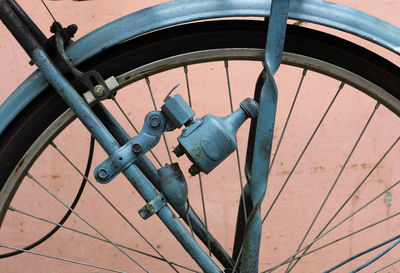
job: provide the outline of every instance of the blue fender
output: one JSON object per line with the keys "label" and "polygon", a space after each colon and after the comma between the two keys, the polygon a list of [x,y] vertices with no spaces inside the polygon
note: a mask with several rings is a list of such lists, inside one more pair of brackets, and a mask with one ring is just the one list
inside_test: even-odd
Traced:
{"label": "blue fender", "polygon": [[[102,51],[133,37],[168,26],[200,20],[216,18],[239,17],[264,17],[269,16],[270,6],[270,1],[260,0],[206,0],[198,1],[179,0],[155,6],[124,16],[97,29],[70,45],[66,51],[67,55],[71,57],[74,64],[79,64]],[[322,25],[356,35],[388,49],[400,55],[400,29],[375,17],[344,6],[320,0],[291,0],[289,10],[289,18]],[[27,78],[10,96],[0,107],[0,135],[10,122],[36,97],[49,85],[40,72],[36,71]]]}

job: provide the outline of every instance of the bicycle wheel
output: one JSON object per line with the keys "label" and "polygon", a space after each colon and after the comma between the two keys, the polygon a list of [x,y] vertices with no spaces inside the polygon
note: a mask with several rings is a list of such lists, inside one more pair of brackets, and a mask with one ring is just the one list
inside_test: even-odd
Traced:
{"label": "bicycle wheel", "polygon": [[[259,271],[316,272],[326,270],[354,255],[398,235],[395,228],[399,224],[396,181],[399,177],[397,156],[400,152],[397,143],[399,135],[399,69],[388,61],[360,47],[333,36],[297,26],[288,26],[283,65],[276,76],[279,93],[279,101],[269,184],[262,212],[264,221]],[[265,23],[258,21],[227,20],[195,23],[162,30],[135,38],[105,52],[83,64],[80,70],[95,69],[105,77],[115,76],[121,87],[116,96],[116,101],[104,101],[105,105],[132,135],[140,128],[146,113],[161,106],[163,98],[176,83],[183,84],[178,90],[192,106],[198,118],[209,112],[219,116],[227,115],[244,98],[253,95],[256,82],[262,67],[263,49],[265,42]],[[0,138],[0,178],[2,189],[0,197],[1,211],[6,213],[0,233],[1,254],[22,248],[46,234],[65,213],[66,208],[44,190],[42,186],[68,204],[74,199],[84,172],[89,134],[50,87],[26,108],[11,124]],[[89,223],[123,249],[125,254],[104,239],[76,215],[72,215],[50,239],[26,253],[1,260],[0,269],[6,272],[40,272],[44,270],[62,272],[82,271],[84,266],[94,267],[101,271],[133,272],[147,270],[151,272],[201,271],[157,219],[142,220],[136,212],[145,204],[123,178],[119,176],[108,185],[87,186],[75,210]],[[249,124],[245,124],[238,134],[239,149],[208,176],[187,177],[190,204],[202,218],[206,227],[230,254],[232,250],[241,188],[245,183],[243,165]],[[170,153],[178,135],[178,131],[167,134],[149,157],[158,166],[177,160],[186,174],[190,163],[187,159],[177,158]],[[372,265],[369,269],[378,270],[396,261],[400,251],[395,248]],[[382,246],[344,265],[340,269],[351,270],[375,256],[386,247]],[[105,154],[97,147],[92,169],[105,159]],[[102,192],[113,206],[108,204],[96,189]],[[133,224],[138,226],[142,236],[133,230]],[[114,210],[122,212],[124,219]],[[91,174],[88,180],[95,181]]]}

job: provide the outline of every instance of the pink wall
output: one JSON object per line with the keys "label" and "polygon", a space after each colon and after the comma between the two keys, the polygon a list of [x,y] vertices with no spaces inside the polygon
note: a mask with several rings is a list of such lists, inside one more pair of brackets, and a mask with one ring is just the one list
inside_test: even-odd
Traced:
{"label": "pink wall", "polygon": [[[375,104],[371,98],[358,94],[350,87],[346,86],[337,103],[316,137],[312,147],[294,173],[290,186],[283,193],[277,209],[272,211],[263,231],[263,239],[261,269],[266,269],[288,257],[297,247],[320,203],[343,165],[344,160]],[[339,82],[309,72],[311,80],[305,81],[294,116],[297,121],[290,124],[272,173],[265,204],[262,209],[263,215],[282,184],[337,88]],[[370,126],[369,132],[345,169],[336,189],[316,226],[321,228],[337,207],[335,201],[343,202],[354,187],[367,173],[400,132],[400,121],[381,106]],[[211,174],[203,176],[204,194],[208,197],[206,205],[208,223],[211,231],[230,253],[234,231],[233,225],[240,192],[236,158],[234,154]],[[64,24],[75,23],[79,26],[78,37],[118,17],[162,1],[115,1],[97,0],[77,2],[79,1],[47,1],[56,18]],[[111,246],[64,230],[34,251],[124,270],[128,272],[139,272],[139,268]],[[181,248],[159,224],[159,220],[153,217],[144,224],[136,212],[144,203],[123,178],[119,177],[107,186],[95,184],[136,224],[142,225],[141,230],[165,256],[180,263],[196,268]],[[227,90],[223,63],[218,62],[203,66],[195,65],[189,67],[194,102],[193,107],[199,117],[209,112],[221,116],[229,113],[229,102],[226,91],[217,96],[215,90]],[[81,214],[101,227],[102,231],[114,240],[149,253],[155,253],[124,223],[120,224],[120,218],[97,197],[94,190],[89,186],[77,209]],[[299,272],[321,272],[321,264],[326,260],[332,265],[374,244],[395,235],[400,221],[395,219],[388,225],[375,228],[361,236],[344,241],[337,250],[326,249],[314,257],[304,258],[305,263],[297,268]],[[4,101],[15,87],[34,70],[27,64],[29,60],[3,26],[0,26],[1,85],[0,102]],[[53,150],[49,149],[36,162],[32,173],[66,200],[72,200],[78,186],[70,181],[79,181],[79,175]],[[382,191],[399,180],[400,148],[396,148],[356,195],[338,218],[340,220],[358,208],[377,192]],[[80,266],[67,264],[27,254],[0,262],[0,272],[44,272],[44,268],[51,272],[104,272]],[[0,243],[21,247],[42,235],[49,229],[48,225],[13,214],[13,217],[8,217],[0,233]],[[62,207],[27,180],[13,205],[46,218],[57,221],[64,212]],[[317,246],[399,211],[399,190],[394,189],[372,208],[349,222]],[[274,141],[276,145],[301,75],[299,68],[282,67],[277,76],[279,91],[279,104]],[[248,62],[230,62],[234,106],[238,104],[245,96],[251,96],[261,65]],[[54,140],[74,162],[85,165],[88,137],[79,122],[74,122],[70,129]],[[135,124],[141,124],[145,113],[152,107],[145,82],[141,81],[129,88],[137,94],[133,99],[126,90],[120,102]],[[400,3],[396,1],[343,1],[338,2],[368,12],[400,27]],[[166,91],[178,82],[182,84],[178,91],[185,96],[185,80],[183,72],[177,69],[150,78],[158,107]],[[47,29],[52,20],[38,1],[20,1],[26,9],[42,29]],[[191,205],[201,214],[202,210],[198,177],[188,178]],[[333,31],[338,35],[348,38],[384,56],[399,65],[400,58],[392,53],[359,39]],[[140,261],[152,272],[169,272],[171,268],[149,258]],[[72,216],[67,225],[91,234],[96,234],[76,217]],[[390,252],[378,267],[388,263],[389,258],[399,258],[399,250]],[[239,131],[238,140],[245,143],[248,123]],[[98,164],[106,158],[97,147],[94,165]],[[178,159],[185,174],[190,164],[184,159]],[[177,134],[169,134],[168,139],[170,146],[175,146]],[[241,144],[239,151],[243,164],[246,146]],[[160,156],[161,162],[169,162],[166,153]],[[133,109],[143,111],[139,116],[133,115]],[[129,124],[120,116],[121,123],[128,128]],[[311,237],[316,236],[318,228],[311,230]],[[161,142],[155,150],[160,151],[164,149]],[[400,265],[389,272],[399,272]],[[115,104],[107,103],[111,109],[116,109]],[[141,255],[132,255],[140,260]],[[1,253],[8,251],[0,249]]]}

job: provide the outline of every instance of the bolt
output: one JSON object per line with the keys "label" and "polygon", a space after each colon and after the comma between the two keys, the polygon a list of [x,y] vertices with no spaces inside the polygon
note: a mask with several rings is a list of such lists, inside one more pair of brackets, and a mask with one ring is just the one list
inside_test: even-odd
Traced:
{"label": "bolt", "polygon": [[180,144],[174,148],[173,153],[178,157],[179,157],[185,154],[184,150]]}
{"label": "bolt", "polygon": [[105,93],[104,87],[103,86],[99,84],[100,85],[96,85],[94,88],[94,90],[93,90],[95,95],[99,97],[103,96]]}
{"label": "bolt", "polygon": [[194,176],[200,173],[200,169],[194,164],[189,168],[189,173],[193,176]]}
{"label": "bolt", "polygon": [[152,116],[150,119],[150,123],[151,127],[155,128],[159,127],[161,123],[161,119],[157,116]]}
{"label": "bolt", "polygon": [[98,177],[101,179],[106,179],[108,175],[108,173],[107,169],[103,168],[101,168],[98,172]]}
{"label": "bolt", "polygon": [[250,98],[247,98],[241,102],[240,105],[241,109],[246,113],[247,117],[252,118],[258,117],[257,116],[259,111],[259,107],[256,101]]}
{"label": "bolt", "polygon": [[140,144],[136,143],[132,145],[132,151],[135,153],[140,153],[142,150],[142,148]]}

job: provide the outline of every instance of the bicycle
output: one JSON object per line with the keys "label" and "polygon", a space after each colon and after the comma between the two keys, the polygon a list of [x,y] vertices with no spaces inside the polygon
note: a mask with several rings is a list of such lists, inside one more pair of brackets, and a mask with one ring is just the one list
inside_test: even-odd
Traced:
{"label": "bicycle", "polygon": [[[34,233],[43,228],[42,222],[61,228],[33,249],[12,246],[16,238],[2,238],[0,244],[4,251],[28,252],[2,260],[5,269],[21,272],[31,257],[41,255],[75,264],[114,272],[149,271],[242,272],[305,271],[362,270],[384,271],[389,264],[396,271],[399,237],[395,228],[398,213],[389,213],[395,209],[396,185],[387,166],[388,158],[395,162],[398,137],[396,126],[399,104],[399,68],[383,58],[350,42],[326,33],[294,25],[287,26],[283,64],[275,78],[279,80],[296,73],[298,81],[278,83],[279,95],[288,100],[284,114],[278,111],[277,120],[282,132],[271,147],[276,101],[273,75],[280,62],[280,44],[271,47],[278,57],[269,62],[264,73],[261,63],[272,55],[264,55],[267,24],[264,20],[227,20],[223,18],[248,16],[264,18],[270,10],[270,4],[263,1],[180,1],[159,5],[119,19],[72,43],[75,27],[63,28],[55,23],[51,45],[13,0],[0,2],[1,10],[11,11],[17,18],[1,15],[6,24],[13,26],[21,19],[25,27],[11,29],[42,71],[33,73],[0,109],[0,159],[2,188],[0,202],[3,235],[25,217],[37,219],[29,223]],[[399,54],[400,29],[357,11],[324,2],[291,0],[288,18],[323,25],[361,36]],[[122,218],[125,229],[137,231],[133,223],[140,222],[146,227],[136,237],[118,238],[129,243],[113,241],[107,234],[118,232],[105,225],[94,227],[90,222],[100,215],[111,221]],[[152,213],[158,215],[187,250],[197,264],[184,265],[190,255],[170,259],[175,253],[162,253],[165,245],[178,252],[178,244],[166,241],[168,235]],[[102,252],[108,257],[118,254],[125,258],[120,270],[113,269],[118,262],[96,257],[86,264],[80,258],[90,256],[72,244],[83,236],[92,238],[85,250],[91,253]],[[79,135],[87,126],[110,156],[103,153],[92,163],[94,140],[90,140],[88,159],[81,159],[77,143],[89,140],[89,135]],[[299,119],[307,118],[306,109],[315,117],[314,124],[293,124],[292,120],[304,91],[313,97],[302,106]],[[253,85],[243,84],[235,97],[232,75],[245,72],[243,67],[257,62],[255,71],[245,75]],[[283,221],[303,223],[294,216],[303,214],[310,224],[283,231],[275,226],[284,211],[290,211]],[[260,209],[266,185],[264,180],[256,191],[244,183],[265,179],[270,173],[271,179],[287,174],[287,178],[278,184],[270,181],[264,206]],[[246,115],[252,117],[252,122],[239,131],[238,142],[248,142],[247,152],[244,144],[233,148],[227,143]],[[71,98],[60,92],[74,110],[70,110],[44,79],[43,73],[59,90],[77,89],[80,93]],[[130,89],[138,93],[135,118],[124,110],[116,117],[106,109],[128,109],[136,100],[128,100]],[[328,148],[313,165],[306,166],[313,158],[307,152],[311,144]],[[280,154],[290,154],[292,149],[301,155],[280,163],[291,168],[273,172]],[[372,151],[361,156],[356,153],[366,148],[365,137],[382,140]],[[198,83],[194,76],[201,62],[212,75]],[[118,175],[122,170],[146,201],[142,201]],[[310,76],[322,81],[330,96],[322,97],[314,90],[316,82]],[[221,117],[231,113],[229,121],[206,116],[201,121],[193,119],[192,107],[199,118],[209,112]],[[218,214],[224,202],[236,204],[222,221]],[[328,245],[336,240],[350,247],[338,249],[331,259]],[[90,211],[88,218],[81,215],[89,207],[101,207],[99,202],[109,203],[114,214],[104,208]],[[62,249],[45,249],[58,235],[64,239]],[[288,130],[294,130],[298,142],[281,144]],[[343,182],[348,170],[355,170],[353,186],[348,188]],[[302,177],[307,171],[317,181],[323,173],[330,178],[327,184],[308,181],[311,176]],[[51,159],[62,160],[66,166],[55,165],[49,174],[39,167],[52,165]],[[286,12],[271,20],[279,27],[286,26]],[[205,181],[214,180],[210,199],[203,199],[206,189]],[[318,203],[317,207],[297,207],[292,204],[299,201]],[[40,207],[43,198],[53,210],[31,213]],[[219,88],[227,103],[228,113],[220,109]],[[174,161],[179,161],[182,171],[189,169],[194,178],[184,178]],[[287,191],[290,185],[289,204],[276,208]],[[51,270],[72,271],[55,263],[43,265]],[[214,109],[199,110],[195,98],[208,105],[214,105]],[[208,87],[222,78],[227,86],[214,89]],[[236,178],[222,169],[239,166]],[[278,37],[269,41],[283,41],[282,31],[267,32]],[[234,114],[234,106],[247,96],[258,101],[246,100]],[[71,250],[68,259],[52,252]],[[95,231],[95,235],[85,230],[78,218]],[[74,120],[74,112],[84,120],[85,127]],[[218,231],[217,225],[232,225],[237,227]],[[158,85],[156,81],[168,76],[174,79]],[[169,91],[178,81],[182,84],[171,95]],[[35,199],[25,199],[36,186]],[[44,52],[50,55],[57,67],[51,66]],[[178,144],[176,138],[181,134],[175,127],[185,127]],[[338,118],[349,113],[345,126]],[[82,194],[101,198],[80,200]],[[288,237],[297,242],[288,250]],[[354,133],[344,134],[350,125],[355,127]],[[299,164],[306,164],[302,174],[296,169]],[[74,87],[62,80],[61,70]],[[32,234],[38,239],[49,232],[43,229],[43,234]],[[256,226],[265,221],[264,233]],[[149,242],[146,237],[159,239],[160,243]],[[229,134],[230,138],[216,138],[218,134]],[[317,140],[320,134],[330,135],[327,139]],[[162,156],[159,149],[164,143],[167,147]],[[27,269],[31,271],[41,266],[40,262]],[[118,190],[111,203],[108,195]],[[233,180],[239,180],[235,190],[231,186]],[[382,129],[382,119],[391,131]],[[351,100],[359,105],[356,114]],[[172,154],[168,143],[177,146]],[[193,148],[201,150],[202,154],[191,153]],[[338,114],[333,116],[331,110],[337,107]],[[342,225],[351,222],[350,231]],[[181,159],[181,154],[188,154],[189,159]],[[58,219],[49,220],[56,211]],[[332,141],[341,144],[332,149]],[[70,184],[79,178],[79,186]],[[219,148],[229,146],[229,153]],[[208,100],[205,91],[216,101]],[[323,109],[312,109],[319,103]],[[143,130],[136,128],[143,121]],[[210,173],[206,178],[199,171]],[[278,6],[286,1],[274,1]],[[337,126],[329,130],[326,124]],[[384,218],[374,210],[384,212]],[[8,261],[16,263],[10,269]],[[237,154],[225,159],[230,152]],[[270,150],[274,151],[269,164]],[[284,6],[275,10],[285,11]],[[195,135],[197,139],[185,138]]]}

